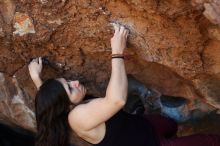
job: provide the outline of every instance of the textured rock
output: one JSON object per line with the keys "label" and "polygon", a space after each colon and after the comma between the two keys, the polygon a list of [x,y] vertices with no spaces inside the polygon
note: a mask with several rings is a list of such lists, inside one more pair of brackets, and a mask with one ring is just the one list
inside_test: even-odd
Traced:
{"label": "textured rock", "polygon": [[0,38],[4,37],[5,35],[3,29],[3,22],[4,24],[2,17],[0,17]]}
{"label": "textured rock", "polygon": [[20,36],[22,36],[29,33],[35,33],[34,25],[33,25],[32,21],[29,17],[29,16],[23,13],[16,12],[15,15],[15,22],[14,27],[16,30],[12,33],[16,35],[17,33]]}
{"label": "textured rock", "polygon": [[216,24],[220,24],[220,2],[218,0],[214,0],[209,3],[204,3],[204,5],[205,9],[204,14],[212,23]]}
{"label": "textured rock", "polygon": [[220,41],[220,26],[211,26],[208,28],[208,32],[209,38],[210,38],[214,40]]}
{"label": "textured rock", "polygon": [[3,17],[6,24],[11,24],[14,17],[15,8],[15,4],[13,0],[2,0],[0,3],[0,9],[2,16]]}
{"label": "textured rock", "polygon": [[[127,72],[133,75],[144,83],[148,87],[156,90],[162,94],[183,97],[190,101],[189,107],[196,108],[194,103],[198,100],[202,102],[198,105],[205,104],[207,98],[216,98],[199,89],[209,83],[200,81],[195,83],[199,75],[205,73],[211,74],[205,78],[212,81],[212,76],[219,72],[219,27],[210,23],[219,23],[218,9],[213,9],[218,5],[218,1],[192,1],[195,4],[192,6],[191,1],[175,0],[165,0],[161,1],[149,0],[117,0],[113,1],[107,0],[98,1],[84,0],[76,0],[72,1],[60,0],[2,0],[0,3],[0,71],[4,73],[12,85],[4,85],[1,90],[4,88],[10,89],[10,92],[1,91],[2,99],[15,99],[15,105],[22,105],[23,110],[26,111],[26,106],[33,110],[33,101],[36,91],[32,81],[28,75],[27,65],[31,58],[42,56],[47,56],[50,61],[58,67],[45,66],[42,75],[43,80],[50,78],[63,76],[68,79],[78,79],[85,84],[88,89],[89,93],[95,96],[104,96],[106,88],[110,75],[111,63],[109,57],[111,53],[110,41],[113,31],[110,22],[116,22],[124,24],[130,31],[128,42],[128,47],[125,53],[129,55],[130,59],[125,61],[126,63]],[[15,12],[19,12],[23,19],[20,24],[25,24],[23,20],[27,20],[26,26],[22,28],[21,33],[26,35],[12,35],[17,30],[12,27],[18,20]],[[3,115],[7,115],[14,120],[14,115],[7,109],[12,109],[9,105],[4,103],[0,107]],[[16,96],[18,90],[14,83],[10,81],[12,76],[16,76],[18,83],[24,94]],[[214,102],[218,100],[213,99],[208,102],[218,108]],[[209,91],[215,91],[214,86],[210,86]],[[203,12],[204,4],[206,10],[204,17]],[[22,119],[17,123],[24,124]],[[32,121],[26,124],[31,126]],[[18,96],[22,100],[16,100]],[[29,97],[31,100],[24,100]],[[28,117],[32,117],[27,112]],[[32,34],[28,33],[36,32]]]}
{"label": "textured rock", "polygon": [[192,3],[193,5],[198,7],[199,8],[205,7],[203,8],[205,9],[203,13],[207,19],[209,19],[212,23],[216,24],[220,24],[220,1],[218,0],[192,0]]}
{"label": "textured rock", "polygon": [[205,75],[201,75],[194,79],[193,81],[195,85],[196,89],[200,91],[204,97],[206,101],[206,102],[215,107],[218,109],[220,109],[220,78],[219,74],[218,76],[211,75],[207,75],[203,74]]}
{"label": "textured rock", "polygon": [[216,74],[220,72],[220,41],[216,41],[212,40],[210,41],[208,41],[203,53],[204,66],[204,70],[205,69],[207,73]]}
{"label": "textured rock", "polygon": [[35,115],[33,111],[33,107],[29,107],[30,105],[30,103],[28,107],[28,101],[26,100],[30,100],[30,97],[26,96],[23,92],[19,86],[17,81],[16,78],[10,78],[6,76],[6,78],[1,72],[0,74],[0,119],[6,122],[17,124],[22,127],[34,130],[35,128]]}
{"label": "textured rock", "polygon": [[0,19],[0,35],[3,37],[5,37],[4,41],[9,41],[12,30],[11,24],[12,24],[14,18],[15,8],[15,4],[13,0],[2,0],[0,3],[0,14],[1,12]]}
{"label": "textured rock", "polygon": [[[162,94],[169,95],[171,95],[179,97],[184,97],[190,100],[192,100],[198,98],[200,98],[199,97],[194,89],[191,82],[186,80],[171,70],[167,67],[157,63],[153,63],[147,62],[149,63],[144,63],[144,64],[141,69],[141,72],[139,73],[140,77],[137,78],[141,80],[150,87],[157,90]],[[138,64],[138,66],[142,66],[140,65]]]}

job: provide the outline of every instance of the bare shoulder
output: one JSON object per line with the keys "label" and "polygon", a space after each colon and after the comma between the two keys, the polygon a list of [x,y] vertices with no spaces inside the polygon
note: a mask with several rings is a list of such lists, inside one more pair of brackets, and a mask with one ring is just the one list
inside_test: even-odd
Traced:
{"label": "bare shoulder", "polygon": [[73,110],[71,110],[68,116],[68,120],[70,125],[73,130],[81,131],[85,130],[83,131],[92,130],[88,128],[86,128],[87,126],[85,125],[89,125],[90,119],[88,118],[92,118],[91,113],[92,112],[88,109],[93,108],[90,106],[92,101],[93,102],[95,101],[93,100],[99,101],[97,100],[101,100],[101,98],[97,98],[99,99],[94,99],[88,102],[77,105]]}
{"label": "bare shoulder", "polygon": [[114,115],[121,109],[122,109],[124,105],[124,101],[120,100],[114,100],[118,98],[109,98],[106,97],[102,98],[98,98],[94,99],[87,103],[81,104],[77,106],[69,113],[68,117],[68,121],[71,128],[79,135],[85,139],[86,136],[96,139],[94,141],[100,140],[102,138],[99,138],[104,136],[105,126],[103,126],[107,120],[108,120]]}
{"label": "bare shoulder", "polygon": [[[89,129],[88,129],[84,127],[88,127],[84,125],[90,125],[90,120],[87,120],[85,123],[84,121],[87,116],[83,114],[86,114],[86,111],[84,111],[87,106],[88,103],[84,103],[86,104],[81,104],[75,107],[69,114],[68,118],[69,124],[72,130],[80,137],[86,141],[92,143],[92,144],[96,144],[98,143],[104,138],[106,129],[105,124],[105,122],[100,123],[100,124],[93,128]],[[89,116],[88,116],[88,118],[93,118]]]}
{"label": "bare shoulder", "polygon": [[81,125],[82,125],[81,122],[83,114],[84,107],[85,105],[83,104],[79,104],[81,105],[77,105],[73,110],[72,109],[68,115],[68,121],[71,128],[75,131],[81,131],[81,129],[83,129]]}
{"label": "bare shoulder", "polygon": [[72,129],[82,131],[89,131],[104,123],[120,110],[124,105],[123,102],[117,100],[113,100],[110,98],[105,98],[98,98],[94,99],[87,103],[81,104],[77,106],[70,112],[68,116],[68,120]]}

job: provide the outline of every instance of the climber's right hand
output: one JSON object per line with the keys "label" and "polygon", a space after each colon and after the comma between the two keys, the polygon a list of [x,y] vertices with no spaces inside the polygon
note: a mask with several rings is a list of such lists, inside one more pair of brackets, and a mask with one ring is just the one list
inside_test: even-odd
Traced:
{"label": "climber's right hand", "polygon": [[114,35],[111,39],[112,54],[123,54],[123,52],[126,46],[127,38],[129,32],[124,26],[119,24],[114,23],[112,24],[113,26],[115,31]]}

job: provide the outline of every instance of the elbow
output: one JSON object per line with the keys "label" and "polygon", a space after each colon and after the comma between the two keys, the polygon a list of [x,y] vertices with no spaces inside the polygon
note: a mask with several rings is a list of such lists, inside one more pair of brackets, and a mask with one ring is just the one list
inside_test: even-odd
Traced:
{"label": "elbow", "polygon": [[108,101],[108,103],[112,103],[113,105],[118,107],[122,107],[126,104],[127,100],[127,94],[108,94],[107,93],[106,98]]}
{"label": "elbow", "polygon": [[124,107],[125,103],[126,105],[126,100],[123,100],[127,98],[125,98],[123,99],[115,99],[113,100],[113,104],[118,107],[122,107],[120,108]]}
{"label": "elbow", "polygon": [[122,107],[124,107],[126,103],[126,101],[125,100],[121,100],[117,102],[118,105]]}

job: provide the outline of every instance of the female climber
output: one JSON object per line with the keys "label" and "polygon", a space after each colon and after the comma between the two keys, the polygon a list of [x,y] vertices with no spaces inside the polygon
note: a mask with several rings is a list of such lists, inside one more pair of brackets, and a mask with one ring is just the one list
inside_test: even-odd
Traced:
{"label": "female climber", "polygon": [[112,62],[112,68],[111,77],[107,88],[105,97],[92,99],[88,102],[82,101],[86,94],[86,89],[78,80],[70,81],[63,78],[49,79],[43,83],[40,77],[40,74],[42,70],[42,59],[39,58],[32,60],[28,67],[31,78],[38,89],[35,100],[35,105],[37,125],[37,129],[36,146],[66,146],[70,144],[69,137],[72,132],[82,139],[95,146],[175,146],[206,146],[210,145],[215,146],[220,146],[220,137],[213,135],[196,135],[177,138],[175,137],[177,129],[176,123],[169,119],[157,116],[144,116],[127,114],[121,110],[125,104],[127,99],[127,92],[128,84],[124,61],[124,57],[123,53],[126,46],[127,37],[129,32],[124,26],[118,24],[114,24],[114,35],[111,39],[112,55],[111,64]]}

